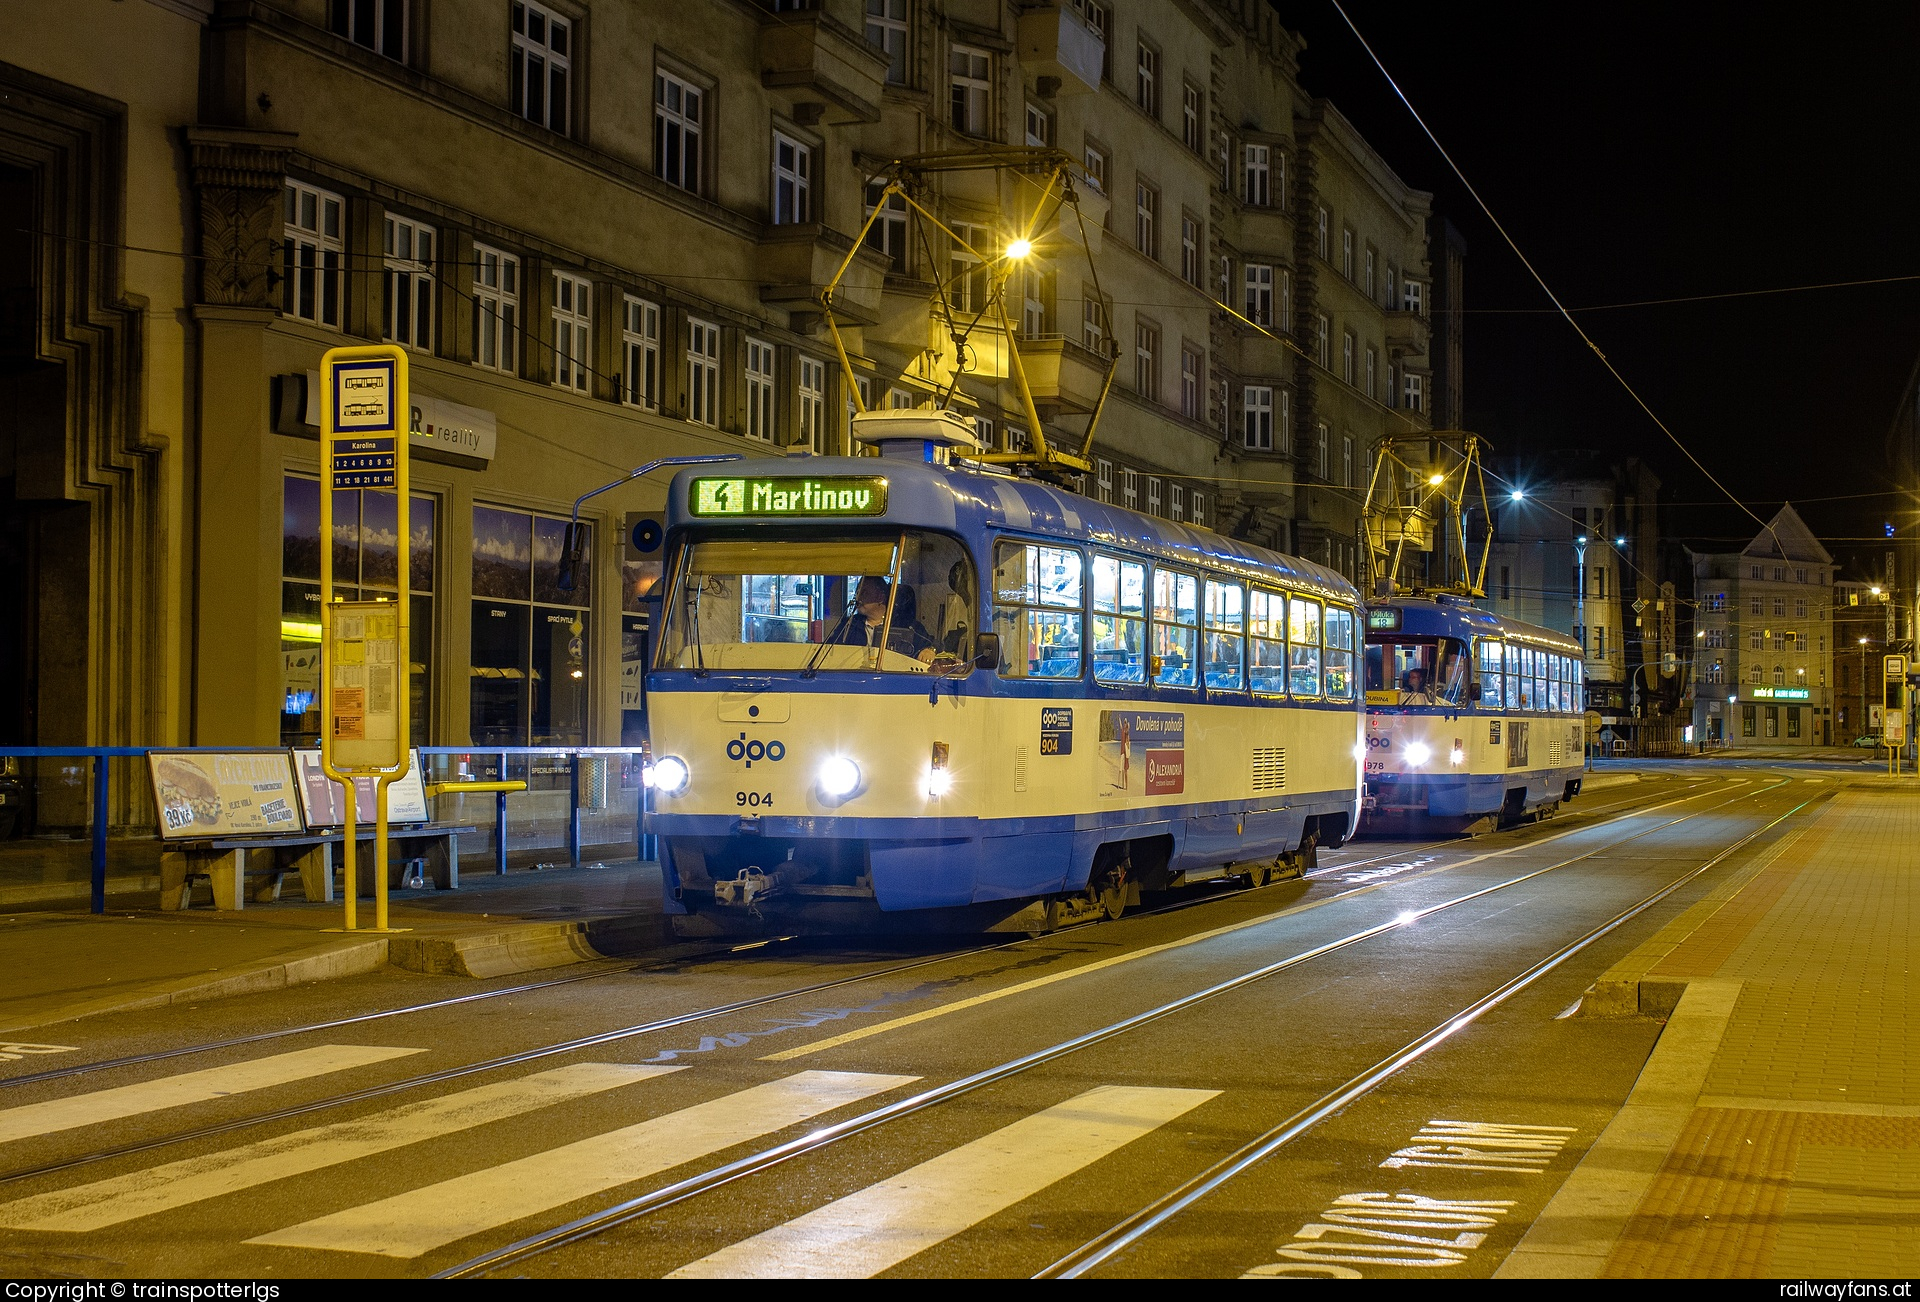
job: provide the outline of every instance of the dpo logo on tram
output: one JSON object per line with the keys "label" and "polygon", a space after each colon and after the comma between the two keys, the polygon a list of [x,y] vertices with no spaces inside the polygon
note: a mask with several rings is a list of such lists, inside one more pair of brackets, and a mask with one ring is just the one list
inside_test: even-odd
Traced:
{"label": "dpo logo on tram", "polygon": [[726,749],[727,759],[735,761],[745,760],[747,768],[751,768],[756,761],[777,762],[783,759],[785,754],[784,743],[778,740],[763,741],[756,739],[749,740],[743,731],[738,738],[728,741]]}

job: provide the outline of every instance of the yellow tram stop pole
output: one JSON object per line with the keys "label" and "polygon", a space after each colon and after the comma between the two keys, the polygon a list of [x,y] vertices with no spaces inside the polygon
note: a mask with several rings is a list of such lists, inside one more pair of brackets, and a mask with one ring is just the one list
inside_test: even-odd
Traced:
{"label": "yellow tram stop pole", "polygon": [[[358,778],[371,778],[374,785],[375,860],[374,865],[375,930],[389,932],[388,815],[391,784],[407,775],[410,765],[410,624],[404,582],[410,571],[409,430],[411,426],[407,353],[395,344],[331,348],[322,357],[321,623],[322,769],[343,790],[344,931],[358,930],[357,881]],[[333,494],[345,491],[388,491],[395,495],[399,586],[394,598],[349,602],[336,599],[333,586]]]}

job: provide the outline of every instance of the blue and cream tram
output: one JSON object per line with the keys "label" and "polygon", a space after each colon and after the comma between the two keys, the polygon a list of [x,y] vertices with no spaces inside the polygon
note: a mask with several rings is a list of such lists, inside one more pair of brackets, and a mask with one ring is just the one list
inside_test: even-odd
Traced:
{"label": "blue and cream tram", "polygon": [[680,472],[669,490],[667,574],[648,699],[654,765],[650,829],[659,837],[667,906],[683,935],[732,934],[778,928],[847,932],[881,927],[1042,929],[1074,918],[1116,914],[1146,889],[1229,873],[1262,882],[1350,836],[1359,816],[1362,709],[1357,682],[1359,595],[1337,573],[950,457],[973,440],[959,417],[903,411],[858,416],[856,436],[879,446],[881,457],[759,459]]}
{"label": "blue and cream tram", "polygon": [[1460,598],[1442,595],[1430,598],[1390,598],[1368,608],[1364,668],[1367,709],[1365,777],[1368,833],[1462,830],[1512,823],[1528,815],[1548,814],[1579,792],[1583,765],[1584,693],[1582,647],[1561,633],[1493,615]]}

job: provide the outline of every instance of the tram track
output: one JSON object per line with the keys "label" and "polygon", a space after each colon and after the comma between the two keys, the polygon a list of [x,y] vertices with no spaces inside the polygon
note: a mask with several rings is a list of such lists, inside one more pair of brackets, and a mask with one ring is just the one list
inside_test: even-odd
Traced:
{"label": "tram track", "polygon": [[1165,1193],[1033,1275],[1035,1279],[1082,1277],[1269,1157],[1336,1112],[1351,1105],[1481,1018],[1619,927],[1655,905],[1819,799],[1811,796],[1547,956],[1471,1003],[1444,1018],[1401,1048],[1345,1081],[1218,1162]]}
{"label": "tram track", "polygon": [[[665,963],[682,964],[728,959],[749,950],[764,948],[770,941],[764,940],[637,963],[620,962],[592,971],[287,1027],[0,1078],[0,1090],[81,1077],[104,1071],[126,1068],[462,1006],[569,985],[646,972]],[[1361,859],[1346,860],[1303,874],[1301,880],[1316,880],[1384,861],[1470,843],[1455,838],[1421,845],[1397,846],[1391,851]],[[1236,889],[1216,890],[1133,912],[1132,917],[1156,916],[1234,898],[1257,888],[1243,886]],[[1025,943],[1033,937],[1024,938],[956,951],[847,979],[876,979],[931,962],[956,960]],[[686,1014],[662,1024],[661,1028],[742,1011],[742,1004],[730,1003]],[[810,985],[760,998],[767,1004],[832,988],[836,983]],[[1578,811],[1580,816],[1597,816],[1638,803],[1630,800]],[[1092,922],[1061,929],[1061,934]],[[15,1177],[0,1173],[1,1182]],[[775,942],[793,937],[775,937]]]}
{"label": "tram track", "polygon": [[[366,1087],[337,1093],[276,1109],[0,1173],[0,1186],[282,1121],[560,1055],[577,1052],[820,993],[980,955],[1040,943],[1082,928],[1076,927],[1038,937],[1022,936],[996,944],[933,955],[904,963],[684,1012]],[[402,1007],[223,1041],[35,1074],[42,1080],[256,1042],[621,975],[636,969],[622,967]],[[1699,813],[1685,815],[1492,888],[1498,889],[1587,858],[1772,788],[1756,788]],[[1458,865],[1440,865],[1418,876],[1529,849],[1597,828],[1589,824],[1475,856]],[[1127,915],[1139,918],[1175,912],[1251,893],[1244,888],[1174,902]],[[1319,907],[1381,888],[1374,884],[1332,894],[1305,907]],[[1713,793],[1694,791],[1638,812],[1654,812]],[[746,947],[734,946],[705,956],[725,957]],[[1320,956],[1318,948],[1293,963]],[[1273,917],[1304,907],[1295,905]]]}
{"label": "tram track", "polygon": [[[434,1278],[476,1278],[596,1236],[666,1208],[1025,1073],[1278,974],[1350,948],[1464,904],[1490,896],[1785,786],[1787,779],[1743,792],[1701,811],[1681,815],[1576,854],[1315,945],[1108,1024],[734,1160],[515,1241],[439,1272]],[[1681,875],[1586,937],[1527,980],[1527,984],[1695,878],[1812,801],[1813,797]],[[1383,1080],[1431,1048],[1429,1044],[1373,1081]],[[1679,805],[1706,793],[1695,793],[1666,803]],[[1458,1013],[1435,1030],[1443,1030],[1459,1017]],[[1501,1001],[1522,988],[1522,984],[1500,996]]]}

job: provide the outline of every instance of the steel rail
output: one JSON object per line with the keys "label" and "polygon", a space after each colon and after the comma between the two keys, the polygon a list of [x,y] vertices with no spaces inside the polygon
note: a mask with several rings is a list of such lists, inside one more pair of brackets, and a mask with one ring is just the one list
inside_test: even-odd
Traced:
{"label": "steel rail", "polygon": [[[432,1278],[472,1278],[574,1243],[862,1133],[915,1114],[1122,1035],[1268,977],[1408,926],[1419,920],[1534,879],[1786,785],[1785,780],[1748,791],[1705,810],[1682,815],[1563,860],[1416,910],[1404,911],[1389,920],[1312,947],[1101,1027],[880,1107],[530,1235],[436,1273]],[[1691,795],[1669,803],[1685,803]]]}
{"label": "steel rail", "polygon": [[1752,832],[1450,1016],[1375,1065],[1353,1077],[1249,1143],[1038,1272],[1032,1278],[1079,1278],[1282,1148],[1338,1110],[1348,1106],[1598,940],[1662,900],[1820,798],[1812,796]]}

